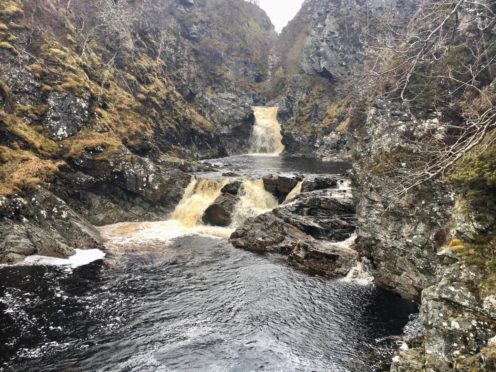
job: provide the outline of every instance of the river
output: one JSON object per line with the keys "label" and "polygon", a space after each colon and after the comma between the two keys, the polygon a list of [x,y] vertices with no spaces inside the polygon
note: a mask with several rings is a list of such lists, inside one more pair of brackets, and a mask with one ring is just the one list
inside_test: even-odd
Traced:
{"label": "river", "polygon": [[272,156],[248,155],[208,161],[222,168],[195,177],[180,204],[169,220],[161,222],[119,224],[100,228],[106,240],[106,258],[77,268],[67,266],[21,265],[0,268],[0,370],[11,371],[303,371],[375,371],[391,359],[394,345],[390,337],[401,334],[410,314],[416,310],[412,304],[371,284],[350,280],[330,280],[306,274],[280,262],[234,248],[228,243],[228,236],[235,226],[220,228],[205,226],[200,221],[201,213],[218,194],[221,187],[227,183],[226,172],[244,178],[245,201],[242,209],[257,213],[275,207],[257,180],[265,174],[304,174],[309,177],[325,174],[341,174],[350,168],[345,162],[325,163],[309,159]]}

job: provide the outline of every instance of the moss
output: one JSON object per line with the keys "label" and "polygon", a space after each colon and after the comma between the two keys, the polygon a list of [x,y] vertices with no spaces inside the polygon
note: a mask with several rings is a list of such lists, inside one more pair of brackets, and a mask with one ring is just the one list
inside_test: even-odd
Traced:
{"label": "moss", "polygon": [[472,243],[464,242],[458,239],[454,239],[449,243],[448,248],[460,258],[461,262],[467,266],[474,266],[483,270],[485,274],[482,280],[480,281],[478,290],[481,298],[485,297],[496,292],[496,235],[491,235],[489,236],[480,236],[476,242]]}
{"label": "moss", "polygon": [[456,183],[462,186],[475,187],[496,187],[496,130],[493,131],[487,135],[483,143],[462,158],[456,165],[454,171],[450,174],[449,178]]}

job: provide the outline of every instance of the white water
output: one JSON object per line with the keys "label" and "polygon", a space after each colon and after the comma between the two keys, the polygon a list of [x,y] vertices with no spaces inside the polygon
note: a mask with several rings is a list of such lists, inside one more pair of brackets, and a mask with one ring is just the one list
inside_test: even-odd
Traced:
{"label": "white water", "polygon": [[253,107],[253,109],[256,121],[251,138],[251,147],[250,149],[253,154],[265,154],[280,155],[284,150],[284,146],[282,142],[281,128],[277,118],[278,107]]}
{"label": "white water", "polygon": [[248,218],[256,216],[274,209],[279,205],[274,196],[265,190],[263,180],[243,180],[240,191],[240,201],[235,205],[231,227],[219,227],[202,224],[202,217],[207,208],[221,195],[221,191],[224,186],[235,180],[229,179],[216,180],[208,179],[199,179],[193,178],[186,190],[182,199],[172,214],[169,220],[158,222],[134,223],[122,223],[103,227],[99,229],[105,239],[112,242],[112,247],[106,247],[112,250],[113,247],[117,248],[114,253],[118,253],[123,249],[139,252],[144,242],[167,243],[179,237],[191,235],[225,238],[229,237],[234,231],[239,226]]}
{"label": "white water", "polygon": [[29,256],[21,263],[24,265],[34,265],[57,266],[67,266],[71,268],[75,268],[86,265],[92,262],[105,258],[106,254],[98,249],[94,249],[84,250],[76,249],[76,254],[66,259],[43,256],[37,255]]}
{"label": "white water", "polygon": [[[367,286],[373,284],[374,278],[372,275],[371,263],[367,258],[362,258],[349,272],[346,277],[342,278],[341,281]],[[335,243],[343,247],[350,248],[353,246],[356,241],[357,235],[353,235],[343,242]]]}

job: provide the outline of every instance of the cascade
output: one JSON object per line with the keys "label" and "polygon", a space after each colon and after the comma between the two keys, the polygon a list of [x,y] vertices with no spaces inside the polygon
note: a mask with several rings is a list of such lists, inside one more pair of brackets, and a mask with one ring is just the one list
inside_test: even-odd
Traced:
{"label": "cascade", "polygon": [[193,179],[186,190],[182,199],[176,208],[172,215],[172,219],[178,221],[185,227],[194,227],[200,224],[202,216],[205,211],[221,194],[221,189],[230,182],[229,179],[216,180],[204,179]]}
{"label": "cascade", "polygon": [[256,216],[271,210],[278,206],[278,202],[274,196],[265,190],[263,180],[245,180],[242,184],[240,195],[240,200],[235,208],[232,226],[237,227],[241,225],[248,218]]}
{"label": "cascade", "polygon": [[281,128],[277,118],[278,107],[253,107],[253,109],[256,121],[250,141],[251,145],[250,149],[252,153],[261,154],[265,154],[280,155],[284,150],[284,146],[282,142]]}

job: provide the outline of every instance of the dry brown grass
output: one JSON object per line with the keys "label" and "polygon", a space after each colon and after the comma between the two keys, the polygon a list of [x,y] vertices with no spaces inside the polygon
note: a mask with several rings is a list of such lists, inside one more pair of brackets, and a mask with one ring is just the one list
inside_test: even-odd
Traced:
{"label": "dry brown grass", "polygon": [[42,160],[31,152],[22,150],[15,150],[4,146],[0,146],[0,195],[7,196],[19,191],[32,188],[43,183],[52,175],[57,172],[61,162],[55,162],[51,160]]}
{"label": "dry brown grass", "polygon": [[64,146],[69,149],[66,157],[74,157],[76,158],[83,153],[95,149],[100,148],[104,151],[94,155],[94,159],[99,159],[112,158],[122,147],[121,141],[111,133],[97,133],[89,131],[83,131],[77,135],[62,142]]}
{"label": "dry brown grass", "polygon": [[55,142],[47,138],[35,130],[33,127],[29,126],[16,116],[6,113],[2,110],[0,110],[0,124],[6,127],[10,133],[12,133],[20,138],[24,141],[34,150],[44,155],[53,155],[58,151],[57,145]]}

